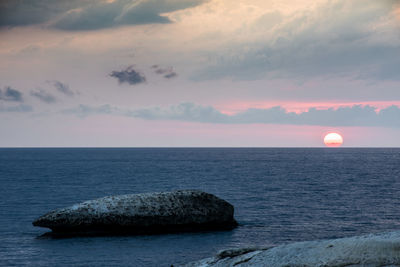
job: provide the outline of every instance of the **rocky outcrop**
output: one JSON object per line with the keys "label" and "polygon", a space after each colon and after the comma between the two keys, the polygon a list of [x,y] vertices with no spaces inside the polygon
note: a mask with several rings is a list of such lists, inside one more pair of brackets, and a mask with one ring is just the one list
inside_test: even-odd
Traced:
{"label": "rocky outcrop", "polygon": [[33,222],[34,226],[51,228],[54,234],[79,235],[130,234],[147,234],[220,229],[230,229],[238,225],[233,217],[234,207],[227,202],[211,194],[195,190],[182,190],[172,192],[152,193],[111,196],[88,201],[65,208],[54,210],[40,217]]}
{"label": "rocky outcrop", "polygon": [[217,256],[184,265],[186,267],[199,267],[254,266],[260,267],[261,266],[275,267],[292,266],[328,267],[339,266],[367,266],[371,267],[376,266],[400,266],[400,231],[387,233],[329,240],[300,242],[269,248],[250,248],[234,250],[228,250],[220,252]]}

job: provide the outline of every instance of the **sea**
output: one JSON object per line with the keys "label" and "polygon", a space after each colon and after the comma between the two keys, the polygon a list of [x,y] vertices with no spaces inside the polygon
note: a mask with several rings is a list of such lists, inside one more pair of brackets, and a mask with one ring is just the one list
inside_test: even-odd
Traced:
{"label": "sea", "polygon": [[[335,238],[372,233],[400,230],[400,149],[396,148],[1,148],[0,153],[0,266],[168,266],[185,263],[212,256],[222,249],[261,246],[273,246],[298,241]],[[179,190],[177,189],[196,189],[211,193],[230,202],[235,208],[235,217],[239,224],[235,230],[139,236],[126,236],[54,238],[42,236],[49,230],[32,226],[32,220],[49,211],[84,201],[112,195]]]}

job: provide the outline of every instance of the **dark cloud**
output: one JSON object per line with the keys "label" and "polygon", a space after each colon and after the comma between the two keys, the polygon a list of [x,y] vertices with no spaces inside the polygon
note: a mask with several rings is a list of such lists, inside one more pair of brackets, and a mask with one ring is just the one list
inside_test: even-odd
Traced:
{"label": "dark cloud", "polygon": [[115,78],[118,79],[118,80],[120,84],[125,83],[127,83],[131,85],[135,85],[143,83],[147,82],[146,81],[146,77],[141,73],[133,68],[133,66],[128,66],[125,70],[117,71],[112,71],[110,75],[110,76]]}
{"label": "dark cloud", "polygon": [[31,95],[37,98],[46,103],[52,103],[56,102],[56,98],[52,95],[41,89],[39,89],[35,91],[31,91]]}
{"label": "dark cloud", "polygon": [[4,88],[4,91],[0,89],[0,100],[6,101],[19,102],[23,102],[23,100],[22,93],[19,91],[8,86]]}
{"label": "dark cloud", "polygon": [[177,76],[177,73],[175,72],[171,72],[166,74],[165,73],[164,78],[170,79],[173,78]]}
{"label": "dark cloud", "polygon": [[72,0],[68,1],[40,0],[2,0],[0,3],[0,26],[20,26],[45,23],[57,29],[77,31],[82,30],[95,30],[123,25],[132,25],[158,23],[167,23],[171,22],[168,18],[161,14],[192,7],[202,4],[206,0],[117,0],[112,2],[93,0]]}
{"label": "dark cloud", "polygon": [[336,109],[322,109],[310,108],[308,111],[300,113],[289,112],[279,106],[266,109],[249,109],[243,112],[232,115],[228,115],[224,114],[210,106],[201,106],[190,103],[183,103],[166,109],[156,108],[149,108],[130,111],[125,115],[150,120],[172,120],[187,121],[209,123],[236,124],[251,124],[255,123],[272,124],[307,125],[334,126],[370,126],[393,127],[400,127],[400,107],[396,106],[391,106],[379,111],[375,107],[369,106],[356,105],[348,107],[340,107]]}
{"label": "dark cloud", "polygon": [[87,5],[89,1],[82,1],[78,0],[64,1],[40,0],[2,0],[0,3],[0,26],[19,26],[30,25],[34,24],[43,23],[71,9],[75,8],[79,5]]}
{"label": "dark cloud", "polygon": [[53,83],[56,89],[60,92],[68,96],[72,97],[74,94],[74,92],[70,89],[68,85],[59,81],[54,81]]}
{"label": "dark cloud", "polygon": [[165,69],[159,68],[155,70],[155,73],[158,74],[163,74],[167,72],[169,70]]}
{"label": "dark cloud", "polygon": [[176,77],[178,74],[174,71],[172,67],[161,67],[158,65],[154,65],[150,68],[154,69],[154,72],[159,75],[163,75],[164,78],[169,79]]}

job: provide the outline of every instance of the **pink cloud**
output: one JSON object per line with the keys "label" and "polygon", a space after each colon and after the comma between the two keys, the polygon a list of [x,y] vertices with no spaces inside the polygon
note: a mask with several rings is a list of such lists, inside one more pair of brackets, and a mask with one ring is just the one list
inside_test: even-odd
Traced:
{"label": "pink cloud", "polygon": [[267,109],[273,107],[279,106],[285,109],[289,112],[294,112],[298,114],[307,111],[311,108],[315,108],[320,110],[324,110],[332,108],[335,109],[342,107],[351,107],[356,105],[367,106],[367,105],[375,107],[377,111],[388,107],[393,105],[400,106],[400,101],[378,101],[346,102],[308,102],[286,101],[246,101],[238,102],[233,101],[229,102],[221,102],[214,105],[220,112],[224,114],[231,115],[244,111],[250,108],[263,109]]}

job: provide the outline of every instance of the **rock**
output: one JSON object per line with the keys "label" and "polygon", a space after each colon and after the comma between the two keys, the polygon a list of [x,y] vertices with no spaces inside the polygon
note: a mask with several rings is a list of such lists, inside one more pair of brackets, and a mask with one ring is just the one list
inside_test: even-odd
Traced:
{"label": "rock", "polygon": [[322,267],[345,266],[388,266],[400,266],[400,231],[386,233],[328,240],[300,242],[268,248],[255,249],[249,248],[234,250],[222,251],[217,256],[184,265],[186,267],[220,267],[233,266],[237,267],[244,266],[266,266],[270,267],[297,266],[318,266]]}
{"label": "rock", "polygon": [[51,228],[53,234],[66,235],[140,234],[147,234],[205,230],[221,230],[234,228],[237,224],[233,216],[234,208],[231,204],[211,194],[195,190],[181,190],[172,192],[152,193],[111,196],[88,201],[65,208],[54,210],[40,217],[33,222],[34,226]]}

